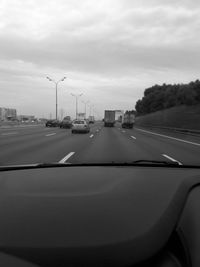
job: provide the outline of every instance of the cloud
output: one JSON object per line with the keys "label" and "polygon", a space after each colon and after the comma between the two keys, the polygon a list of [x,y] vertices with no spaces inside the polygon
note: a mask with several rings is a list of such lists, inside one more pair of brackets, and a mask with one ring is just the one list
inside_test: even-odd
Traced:
{"label": "cloud", "polygon": [[9,102],[10,94],[1,91],[3,87],[8,89],[5,91],[19,90],[26,93],[28,88],[30,94],[39,89],[41,95],[45,94],[49,85],[45,79],[46,74],[51,75],[56,79],[66,75],[70,78],[67,82],[68,88],[77,88],[77,91],[84,89],[85,94],[94,101],[98,98],[98,102],[104,101],[105,105],[109,106],[110,95],[114,95],[114,101],[119,104],[121,98],[128,105],[129,101],[135,101],[140,97],[145,87],[161,82],[184,82],[197,77],[200,66],[200,55],[199,51],[200,39],[199,35],[200,25],[200,20],[199,16],[200,8],[198,1],[188,1],[139,0],[135,1],[129,0],[78,1],[61,0],[53,1],[11,0],[1,2],[0,43],[1,43],[0,56],[1,83],[0,94],[5,102]]}

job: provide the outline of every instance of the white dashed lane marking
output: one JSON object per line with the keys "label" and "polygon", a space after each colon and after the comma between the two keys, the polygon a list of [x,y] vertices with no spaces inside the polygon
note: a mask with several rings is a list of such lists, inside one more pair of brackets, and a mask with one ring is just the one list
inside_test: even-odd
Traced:
{"label": "white dashed lane marking", "polygon": [[69,158],[75,154],[75,152],[71,152],[64,157],[64,158],[59,161],[59,163],[65,163]]}
{"label": "white dashed lane marking", "polygon": [[162,154],[164,157],[174,162],[176,162],[180,165],[182,165],[182,163],[175,159],[165,154]]}
{"label": "white dashed lane marking", "polygon": [[8,133],[4,133],[0,134],[3,136],[12,135],[18,134],[18,132],[10,132]]}
{"label": "white dashed lane marking", "polygon": [[57,133],[51,133],[44,136],[46,136],[47,137],[55,135]]}
{"label": "white dashed lane marking", "polygon": [[95,135],[91,134],[90,137],[91,138]]}
{"label": "white dashed lane marking", "polygon": [[132,136],[131,137],[132,139],[136,139],[136,137]]}

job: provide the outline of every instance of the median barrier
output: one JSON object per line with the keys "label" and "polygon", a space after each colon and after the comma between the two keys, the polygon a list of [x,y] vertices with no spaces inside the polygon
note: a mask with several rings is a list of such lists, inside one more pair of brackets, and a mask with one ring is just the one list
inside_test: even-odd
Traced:
{"label": "median barrier", "polygon": [[19,127],[34,126],[44,125],[44,123],[29,123],[13,122],[0,122],[0,128],[6,128]]}

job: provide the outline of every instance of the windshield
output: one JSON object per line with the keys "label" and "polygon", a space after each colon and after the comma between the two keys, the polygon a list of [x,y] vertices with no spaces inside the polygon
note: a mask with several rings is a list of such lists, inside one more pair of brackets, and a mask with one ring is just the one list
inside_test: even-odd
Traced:
{"label": "windshield", "polygon": [[[53,1],[7,0],[0,3],[0,42],[1,46],[0,53],[0,166],[42,163],[116,163],[160,161],[175,162],[179,165],[200,165],[200,37],[199,33],[200,23],[200,3],[196,1],[126,0],[86,0],[59,0]],[[87,124],[83,127],[75,126],[73,124]],[[62,123],[68,120],[72,123]]]}

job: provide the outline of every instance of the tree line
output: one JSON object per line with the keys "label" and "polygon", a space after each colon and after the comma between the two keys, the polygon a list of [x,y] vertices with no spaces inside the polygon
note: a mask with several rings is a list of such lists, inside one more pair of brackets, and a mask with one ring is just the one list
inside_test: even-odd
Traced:
{"label": "tree line", "polygon": [[144,94],[144,95],[141,99],[137,101],[135,107],[137,114],[138,115],[142,115],[153,112],[181,105],[194,105],[199,103],[200,105],[200,81],[196,79],[196,81],[188,83],[189,84],[171,84],[155,85],[149,88],[145,89]]}
{"label": "tree line", "polygon": [[134,110],[126,110],[125,114],[129,114],[129,115],[133,114],[136,115],[136,111]]}

